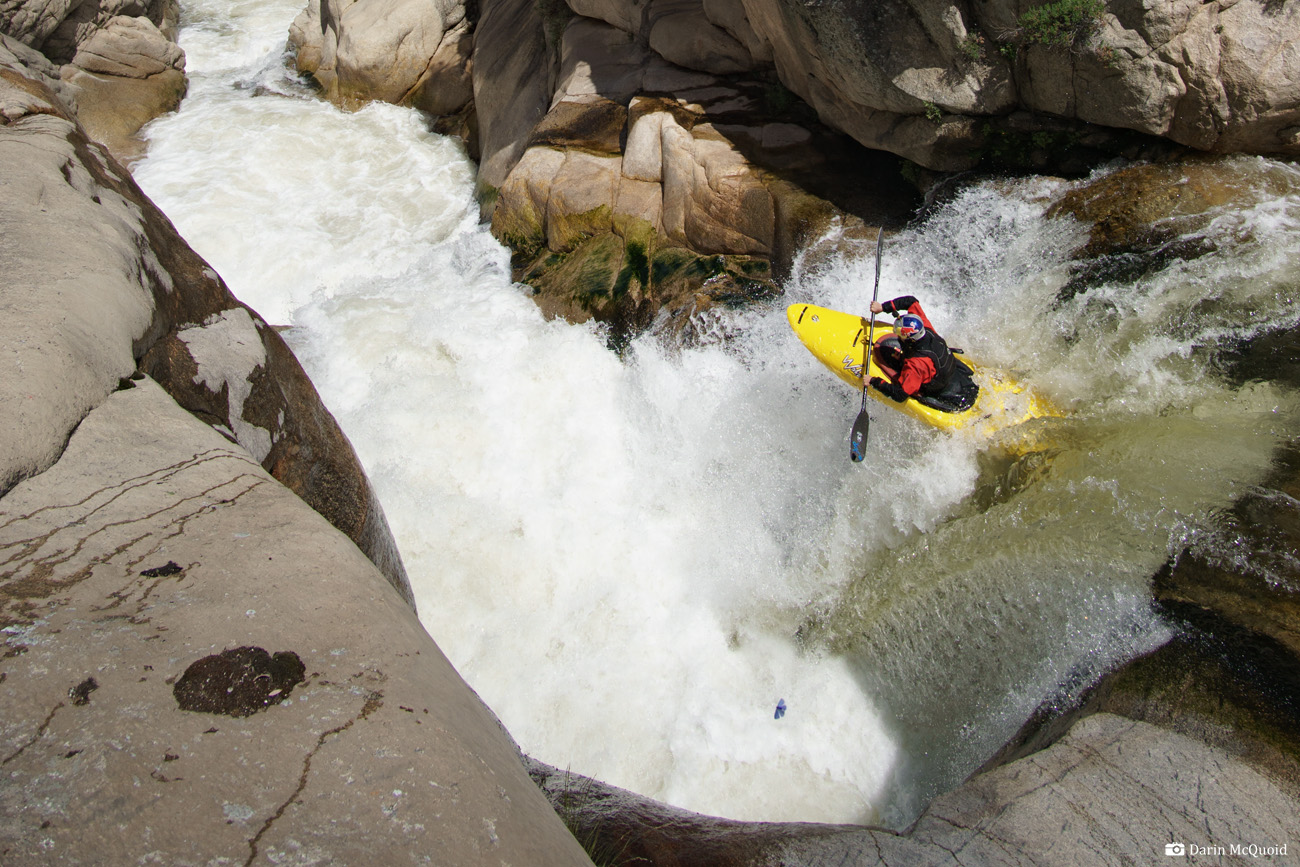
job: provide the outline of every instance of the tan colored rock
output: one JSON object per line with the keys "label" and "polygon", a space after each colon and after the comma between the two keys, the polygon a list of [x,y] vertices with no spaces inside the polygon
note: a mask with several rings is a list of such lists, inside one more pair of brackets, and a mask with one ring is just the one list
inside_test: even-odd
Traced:
{"label": "tan colored rock", "polygon": [[[479,132],[480,161],[478,182],[481,194],[499,189],[526,149],[531,130],[545,115],[552,101],[551,62],[541,15],[533,0],[481,0],[475,36],[473,89]],[[485,205],[485,217],[491,213],[490,195]]]}
{"label": "tan colored rock", "polygon": [[725,29],[714,24],[705,13],[704,0],[652,0],[647,18],[647,37],[650,47],[666,60],[683,67],[715,74],[731,74],[752,70],[759,64],[745,46]]}
{"label": "tan colored rock", "polygon": [[761,63],[770,63],[772,59],[771,47],[767,40],[756,33],[747,16],[743,0],[703,0],[704,13],[709,21],[723,29],[744,46],[750,57],[755,61]]}
{"label": "tan colored rock", "polygon": [[88,72],[127,78],[144,79],[169,71],[184,71],[184,53],[174,42],[167,39],[155,24],[146,18],[115,16],[80,43],[71,62],[73,66]]}
{"label": "tan colored rock", "polygon": [[662,233],[663,196],[660,184],[656,182],[633,179],[625,175],[620,179],[613,209],[612,223],[616,232],[622,236],[629,237],[633,232],[628,226],[643,222],[657,235]]}
{"label": "tan colored rock", "polygon": [[632,104],[632,117],[624,149],[622,172],[626,179],[658,183],[662,181],[663,171],[662,131],[665,119],[671,120],[671,116],[663,111],[638,112],[638,103],[644,105],[650,101],[638,97]]}
{"label": "tan colored rock", "polygon": [[1082,718],[1057,743],[1026,758],[977,775],[953,791],[939,797],[906,833],[877,828],[803,823],[744,823],[695,814],[533,762],[530,771],[558,807],[567,811],[578,831],[605,846],[617,846],[626,858],[672,863],[807,865],[838,864],[890,867],[962,863],[1002,867],[1164,863],[1166,844],[1283,847],[1293,854],[1291,836],[1300,821],[1300,806],[1289,789],[1227,751],[1150,724],[1103,713]]}
{"label": "tan colored rock", "polygon": [[414,107],[435,116],[450,115],[462,109],[473,100],[472,64],[473,36],[468,20],[463,20],[445,34],[439,47],[430,60],[427,68],[412,88],[407,102]]}
{"label": "tan colored rock", "polygon": [[654,0],[568,0],[569,7],[578,15],[586,18],[604,22],[628,34],[637,35],[641,32],[643,19],[647,8]]}
{"label": "tan colored rock", "polygon": [[349,107],[372,100],[415,105],[440,114],[458,110],[470,98],[468,26],[461,0],[401,0],[396,4],[380,0],[312,0],[290,27],[290,43],[298,70],[314,76],[329,100]]}
{"label": "tan colored rock", "polygon": [[546,219],[554,179],[566,161],[566,155],[562,150],[546,147],[535,147],[526,151],[501,188],[493,213],[493,232],[515,250],[534,255],[547,244]]}
{"label": "tan colored rock", "polygon": [[551,182],[546,212],[547,246],[554,251],[563,252],[570,250],[587,237],[608,232],[612,229],[613,208],[618,196],[621,174],[619,157],[591,154],[578,150],[569,150],[563,163]]}
{"label": "tan colored rock", "polygon": [[[44,93],[45,100],[0,128],[0,217],[7,228],[0,243],[0,266],[9,277],[0,287],[7,314],[0,322],[0,336],[19,372],[0,381],[0,450],[0,493],[52,463],[80,419],[141,364],[187,407],[263,458],[265,467],[360,545],[409,601],[412,593],[380,506],[351,447],[279,335],[239,303],[116,162],[86,140],[51,93],[34,79],[4,76],[1,96],[11,81],[28,84],[17,91],[30,101]],[[197,360],[179,334],[242,316],[251,317],[265,362],[217,380],[197,375]]]}
{"label": "tan colored rock", "polygon": [[0,32],[0,87],[0,124],[13,122],[29,115],[41,113],[52,114],[70,120],[76,116],[75,90],[59,79],[59,68],[37,51]]}
{"label": "tan colored rock", "polygon": [[672,241],[701,252],[767,255],[772,251],[774,213],[771,195],[746,159],[726,140],[710,133],[708,126],[697,127],[699,134],[688,133],[674,122],[665,120],[662,136],[664,159],[664,228]]}
{"label": "tan colored rock", "polygon": [[[0,755],[0,847],[5,865],[60,863],[276,863],[305,858],[323,863],[396,863],[429,852],[448,865],[591,864],[528,777],[514,742],[419,626],[400,565],[361,551],[383,524],[358,464],[349,490],[339,458],[353,454],[277,333],[235,299],[114,161],[84,137],[48,85],[6,67],[0,75],[0,308],[0,341],[8,372],[0,381]],[[167,381],[166,389],[136,370],[137,355]],[[364,525],[350,539],[324,518]]]}
{"label": "tan colored rock", "polygon": [[177,110],[188,88],[188,82],[183,70],[171,69],[144,78],[111,76],[86,72],[72,65],[63,67],[63,75],[77,107],[77,119],[91,138],[104,144],[119,161],[128,166],[145,154],[146,144],[137,134],[150,121],[166,113]]}
{"label": "tan colored rock", "polygon": [[[771,44],[775,66],[784,85],[814,107],[823,120],[869,147],[892,151],[927,166],[940,169],[962,169],[972,164],[972,122],[954,115],[999,115],[1015,106],[1016,92],[1007,63],[994,51],[972,60],[965,47],[975,24],[963,6],[901,0],[862,7],[834,4],[809,4],[796,7],[770,0],[744,0],[748,18],[758,36]],[[937,110],[946,117],[937,123],[925,116]]]}
{"label": "tan colored rock", "polygon": [[[135,135],[146,122],[177,108],[185,92],[184,54],[175,41],[178,8],[173,0],[91,0],[73,5],[24,2],[14,3],[7,24],[11,32],[43,51],[42,63],[27,54],[19,64],[32,74],[49,76],[49,71],[39,69],[45,63],[63,64],[57,75],[63,82],[54,88],[91,137],[105,144],[118,159],[128,163],[142,154],[145,145]],[[0,29],[6,28],[6,19],[0,15]]]}
{"label": "tan colored rock", "polygon": [[591,864],[525,772],[517,747],[420,626],[414,613],[356,547],[261,469],[255,459],[177,406],[161,388],[146,379],[112,395],[83,419],[57,462],[0,498],[0,547],[7,565],[0,577],[0,620],[6,628],[0,668],[0,748],[6,776],[0,791],[0,849],[8,866],[60,863],[277,863],[306,857],[325,864],[399,863],[429,852],[445,865]]}

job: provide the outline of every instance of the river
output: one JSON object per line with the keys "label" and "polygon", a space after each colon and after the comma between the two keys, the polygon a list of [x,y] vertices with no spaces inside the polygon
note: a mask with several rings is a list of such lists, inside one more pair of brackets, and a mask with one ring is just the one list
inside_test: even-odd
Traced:
{"label": "river", "polygon": [[867,461],[850,464],[846,438],[860,399],[811,358],[785,325],[784,304],[798,300],[860,311],[870,299],[873,245],[830,236],[801,256],[778,304],[708,315],[689,348],[640,337],[621,357],[609,351],[599,328],[546,321],[510,275],[508,254],[477,221],[472,165],[458,142],[433,134],[418,113],[378,104],[347,114],[318,101],[285,67],[284,38],[301,1],[191,0],[183,9],[181,41],[192,83],[181,110],[148,126],[149,156],[133,168],[139,183],[238,295],[284,333],[360,455],[383,504],[409,571],[423,624],[526,751],[541,760],[693,810],[740,819],[875,822],[903,828],[931,798],[979,767],[1045,699],[1069,699],[1113,665],[1165,641],[1171,630],[1150,609],[1150,578],[1171,553],[1207,535],[1216,515],[1265,476],[1276,448],[1295,430],[1295,394],[1267,381],[1230,385],[1213,347],[1294,322],[1300,181],[1294,166],[1240,159],[1244,179],[1271,177],[1293,194],[1261,194],[1195,230],[1213,252],[1129,279],[1062,293],[1084,227],[1044,215],[1071,183],[1047,178],[974,183],[886,242],[880,297],[915,293],[951,342],[1016,373],[1066,412],[997,443],[939,433],[874,404]]}

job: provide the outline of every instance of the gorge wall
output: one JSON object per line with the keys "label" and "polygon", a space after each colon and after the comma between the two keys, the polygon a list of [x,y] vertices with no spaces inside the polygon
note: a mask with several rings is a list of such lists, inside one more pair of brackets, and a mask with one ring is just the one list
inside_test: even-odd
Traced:
{"label": "gorge wall", "polygon": [[543,310],[577,322],[592,317],[612,324],[615,339],[651,326],[663,310],[678,324],[694,309],[771,294],[797,248],[835,218],[853,225],[894,225],[919,203],[902,189],[902,173],[924,185],[927,174],[989,166],[1077,172],[1113,156],[1142,157],[1180,150],[1300,156],[1300,3],[1245,0],[1211,2],[1100,0],[952,2],[929,0],[794,2],[783,0],[488,0],[476,5],[446,0],[427,8],[376,0],[312,0],[290,31],[299,69],[317,79],[325,96],[347,106],[375,98],[415,106],[443,117],[442,128],[465,134],[480,165],[480,197],[495,234],[515,251],[518,277],[534,287]]}

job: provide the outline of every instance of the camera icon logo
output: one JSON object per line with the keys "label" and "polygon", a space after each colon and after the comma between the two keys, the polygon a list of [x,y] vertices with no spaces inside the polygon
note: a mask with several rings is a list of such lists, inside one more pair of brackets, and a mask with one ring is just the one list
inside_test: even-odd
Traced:
{"label": "camera icon logo", "polygon": [[1165,856],[1172,856],[1181,857],[1186,855],[1186,849],[1185,844],[1178,842],[1170,842],[1165,845]]}

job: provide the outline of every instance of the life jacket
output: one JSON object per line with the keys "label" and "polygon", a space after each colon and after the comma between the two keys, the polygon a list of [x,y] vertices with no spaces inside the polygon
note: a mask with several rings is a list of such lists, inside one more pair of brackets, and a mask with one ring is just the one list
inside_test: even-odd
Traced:
{"label": "life jacket", "polygon": [[933,396],[943,393],[951,383],[957,364],[955,357],[942,337],[928,328],[924,335],[916,340],[904,341],[904,357],[920,356],[929,358],[934,365],[936,372],[935,376],[921,387],[921,394]]}

